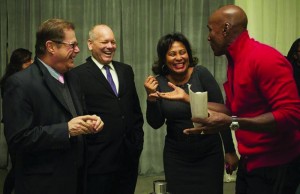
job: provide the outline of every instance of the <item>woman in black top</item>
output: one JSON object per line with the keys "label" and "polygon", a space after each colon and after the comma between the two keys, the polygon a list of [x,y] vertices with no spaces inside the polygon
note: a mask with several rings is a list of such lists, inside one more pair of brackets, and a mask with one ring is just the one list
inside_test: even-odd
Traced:
{"label": "woman in black top", "polygon": [[163,154],[165,175],[169,192],[173,194],[195,194],[199,193],[210,194],[223,194],[224,157],[222,145],[222,139],[224,144],[226,162],[233,171],[236,168],[238,160],[234,147],[230,130],[225,131],[220,134],[206,135],[197,134],[187,135],[183,133],[184,129],[194,127],[191,118],[191,112],[189,103],[177,100],[168,100],[159,97],[156,92],[172,92],[174,85],[181,87],[188,95],[188,84],[191,84],[191,90],[195,92],[199,92],[208,91],[208,101],[211,102],[223,103],[223,98],[219,87],[216,81],[209,71],[204,66],[197,65],[197,58],[193,58],[190,45],[187,39],[180,33],[173,33],[162,37],[158,43],[157,48],[158,60],[154,65],[152,69],[156,77],[149,75],[144,84],[148,96],[147,101],[147,121],[150,126],[156,129],[166,123],[167,127],[167,134],[165,138],[165,145]]}

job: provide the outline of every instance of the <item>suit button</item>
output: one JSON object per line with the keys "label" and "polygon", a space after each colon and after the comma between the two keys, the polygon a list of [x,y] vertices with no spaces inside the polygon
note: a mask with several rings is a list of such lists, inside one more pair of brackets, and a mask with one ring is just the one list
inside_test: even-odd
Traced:
{"label": "suit button", "polygon": [[121,118],[124,119],[125,119],[125,118],[124,114]]}
{"label": "suit button", "polygon": [[121,98],[118,98],[118,100],[121,100]]}

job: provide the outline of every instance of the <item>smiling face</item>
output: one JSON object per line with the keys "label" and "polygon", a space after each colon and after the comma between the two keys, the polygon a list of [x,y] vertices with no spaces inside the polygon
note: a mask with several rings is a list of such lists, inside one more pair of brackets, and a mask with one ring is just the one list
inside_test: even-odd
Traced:
{"label": "smiling face", "polygon": [[[64,31],[65,35],[64,40],[60,42],[62,43],[51,42],[55,45],[53,48],[54,50],[52,59],[53,61],[53,68],[60,73],[64,73],[68,71],[74,67],[74,59],[76,56],[80,51],[79,46],[78,48],[77,40],[75,35],[75,31],[71,29],[65,29]],[[71,44],[75,43],[73,48]]]}
{"label": "smiling face", "polygon": [[170,72],[170,74],[183,74],[187,72],[189,65],[189,57],[186,49],[183,43],[182,43],[178,41],[174,41],[166,54],[166,63],[168,68]]}
{"label": "smiling face", "polygon": [[92,52],[92,56],[99,62],[104,65],[109,64],[113,59],[117,46],[116,47],[116,42],[113,31],[107,26],[105,25],[101,25],[94,27],[90,32],[90,38],[88,41],[88,47],[91,52]]}

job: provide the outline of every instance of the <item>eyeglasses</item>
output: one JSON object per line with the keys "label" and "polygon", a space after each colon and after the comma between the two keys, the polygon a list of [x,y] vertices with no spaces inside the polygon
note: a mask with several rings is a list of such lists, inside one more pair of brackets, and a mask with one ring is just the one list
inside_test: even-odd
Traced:
{"label": "eyeglasses", "polygon": [[70,46],[72,49],[76,49],[74,48],[78,47],[78,43],[77,42],[71,43],[60,41],[51,40],[54,42],[60,44],[64,44]]}

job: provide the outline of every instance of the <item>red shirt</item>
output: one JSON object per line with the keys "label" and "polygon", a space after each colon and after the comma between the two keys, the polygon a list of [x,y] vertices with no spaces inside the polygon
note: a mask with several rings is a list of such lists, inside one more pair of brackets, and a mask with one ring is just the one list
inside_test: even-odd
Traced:
{"label": "red shirt", "polygon": [[251,118],[268,112],[272,112],[277,124],[277,132],[272,134],[267,132],[254,132],[247,130],[240,129],[236,131],[236,136],[238,144],[238,151],[246,159],[248,171],[261,167],[280,165],[290,162],[296,157],[300,155],[300,101],[296,85],[294,80],[292,67],[285,57],[272,47],[260,43],[250,38],[246,30],[229,46],[227,58],[228,58],[227,82],[223,83],[226,94],[226,105],[232,111],[232,115]]}

